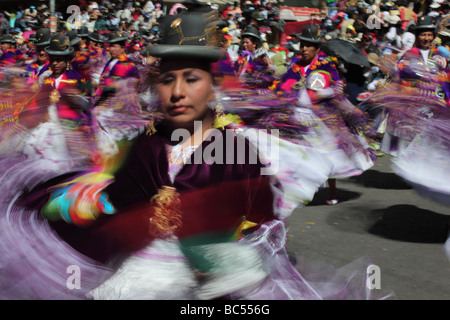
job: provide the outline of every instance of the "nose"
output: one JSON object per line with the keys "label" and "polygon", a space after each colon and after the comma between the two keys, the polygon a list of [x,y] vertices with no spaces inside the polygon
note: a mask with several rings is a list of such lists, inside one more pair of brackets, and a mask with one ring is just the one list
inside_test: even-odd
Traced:
{"label": "nose", "polygon": [[171,98],[172,102],[178,101],[184,97],[185,97],[185,84],[183,80],[181,79],[176,79],[173,84]]}

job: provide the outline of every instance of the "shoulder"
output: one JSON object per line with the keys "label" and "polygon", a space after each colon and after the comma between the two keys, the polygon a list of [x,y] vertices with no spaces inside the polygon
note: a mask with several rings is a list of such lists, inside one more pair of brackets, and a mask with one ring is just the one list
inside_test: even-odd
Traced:
{"label": "shoulder", "polygon": [[131,67],[135,67],[136,66],[135,62],[133,62],[125,53],[124,55],[120,56],[117,63],[119,65],[127,66]]}
{"label": "shoulder", "polygon": [[311,68],[313,70],[317,69],[320,70],[324,71],[331,72],[336,70],[335,62],[332,58],[321,52],[320,52],[318,57],[316,61]]}
{"label": "shoulder", "polygon": [[301,60],[301,56],[299,55],[295,56],[292,60],[292,64],[299,64]]}
{"label": "shoulder", "polygon": [[68,70],[66,70],[64,74],[66,79],[68,80],[72,80],[78,82],[83,80],[84,78],[80,73],[74,70],[70,69]]}
{"label": "shoulder", "polygon": [[321,63],[325,65],[326,64],[334,64],[335,61],[337,61],[337,59],[333,60],[333,58],[332,58],[327,55],[322,51],[319,51],[318,58],[317,60],[321,62]]}
{"label": "shoulder", "polygon": [[130,58],[129,58],[127,54],[122,54],[122,56],[121,54],[119,58],[118,56],[118,63],[133,63]]}

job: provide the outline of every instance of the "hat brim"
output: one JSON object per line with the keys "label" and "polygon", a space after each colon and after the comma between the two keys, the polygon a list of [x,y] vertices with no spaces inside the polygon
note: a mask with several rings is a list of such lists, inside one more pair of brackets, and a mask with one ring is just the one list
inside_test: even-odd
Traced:
{"label": "hat brim", "polygon": [[192,45],[157,45],[153,46],[150,46],[148,50],[148,54],[155,57],[164,58],[197,58],[211,62],[215,62],[219,61],[223,54],[223,51],[219,48],[215,48],[207,47]]}
{"label": "hat brim", "polygon": [[100,43],[104,43],[105,41],[98,39],[92,38],[94,37],[89,37],[90,40],[96,42]]}
{"label": "hat brim", "polygon": [[298,35],[298,38],[301,40],[312,43],[316,43],[317,44],[322,43],[323,40],[322,37],[321,37],[317,39],[315,39],[303,37],[300,35]]}
{"label": "hat brim", "polygon": [[48,46],[47,48],[46,46],[45,51],[46,52],[50,55],[62,56],[69,55],[72,53],[73,53],[74,49],[73,47],[69,47],[69,48],[63,51],[58,51],[50,50]]}
{"label": "hat brim", "polygon": [[261,37],[252,33],[245,33],[245,32],[241,34],[241,38],[248,37],[252,37],[259,40],[260,41],[262,40]]}
{"label": "hat brim", "polygon": [[107,43],[111,43],[126,42],[128,39],[128,37],[119,37],[121,38],[111,39],[113,40],[108,40]]}
{"label": "hat brim", "polygon": [[418,31],[429,30],[434,31],[436,30],[436,26],[434,25],[424,25],[422,26],[417,26],[415,30],[416,30],[416,34]]}

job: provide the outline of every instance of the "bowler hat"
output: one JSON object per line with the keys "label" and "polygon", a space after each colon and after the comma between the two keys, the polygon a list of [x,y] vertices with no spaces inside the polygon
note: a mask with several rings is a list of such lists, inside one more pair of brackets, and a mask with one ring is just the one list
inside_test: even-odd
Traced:
{"label": "bowler hat", "polygon": [[35,44],[36,40],[36,33],[31,33],[28,39],[28,40],[34,44]]}
{"label": "bowler hat", "polygon": [[436,25],[435,25],[432,17],[430,16],[422,16],[417,20],[416,33],[421,32],[425,30],[428,30],[435,31],[436,27]]}
{"label": "bowler hat", "polygon": [[78,36],[81,37],[88,37],[89,35],[89,31],[87,27],[86,26],[82,26],[78,31]]}
{"label": "bowler hat", "polygon": [[70,44],[70,38],[64,35],[56,35],[51,38],[49,46],[45,47],[45,52],[46,52],[50,55],[70,55],[74,50],[74,49]]}
{"label": "bowler hat", "polygon": [[3,35],[0,39],[0,43],[16,43],[15,39],[11,36],[6,34],[7,35]]}
{"label": "bowler hat", "polygon": [[210,62],[214,62],[219,60],[222,54],[222,50],[218,47],[221,40],[219,36],[216,24],[218,19],[211,13],[191,12],[175,15],[165,16],[162,21],[161,28],[161,40],[160,44],[154,46],[150,46],[148,51],[149,55],[156,57],[169,58],[198,58]]}
{"label": "bowler hat", "polygon": [[51,34],[51,32],[49,28],[40,28],[42,29],[38,29],[35,34],[35,43],[34,41],[35,46],[46,46],[50,44]]}
{"label": "bowler hat", "polygon": [[320,43],[322,42],[322,38],[321,31],[319,27],[315,25],[305,25],[303,29],[301,34],[297,37],[301,40],[306,41],[312,43]]}
{"label": "bowler hat", "polygon": [[71,47],[72,46],[74,46],[80,43],[81,39],[82,38],[78,37],[77,32],[74,30],[73,30],[65,33],[66,36],[69,37]]}
{"label": "bowler hat", "polygon": [[120,31],[114,31],[110,33],[109,33],[107,42],[111,44],[114,43],[121,43],[121,42],[125,43],[128,39],[128,34],[124,32]]}
{"label": "bowler hat", "polygon": [[92,33],[89,37],[89,39],[95,42],[99,43],[103,43],[105,42],[101,35],[97,32]]}
{"label": "bowler hat", "polygon": [[258,29],[257,28],[253,26],[249,26],[242,32],[241,37],[242,38],[247,37],[251,37],[255,38],[259,41],[261,41],[260,33]]}

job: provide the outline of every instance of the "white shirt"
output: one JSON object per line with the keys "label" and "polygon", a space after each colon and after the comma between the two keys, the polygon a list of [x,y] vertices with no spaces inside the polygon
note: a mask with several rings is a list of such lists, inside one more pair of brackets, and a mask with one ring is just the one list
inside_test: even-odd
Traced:
{"label": "white shirt", "polygon": [[431,50],[424,50],[420,49],[420,51],[425,62],[425,64],[427,63],[430,51]]}
{"label": "white shirt", "polygon": [[57,78],[55,78],[55,88],[58,89],[60,82],[62,78],[62,74]]}

